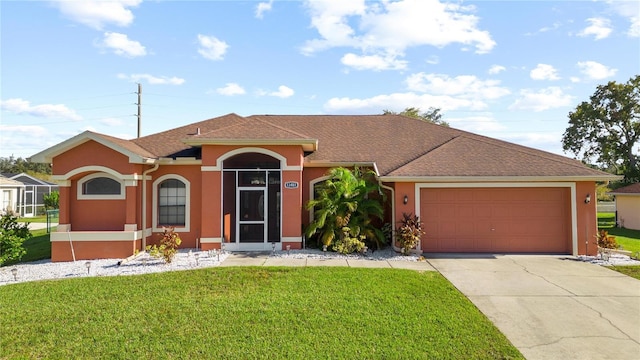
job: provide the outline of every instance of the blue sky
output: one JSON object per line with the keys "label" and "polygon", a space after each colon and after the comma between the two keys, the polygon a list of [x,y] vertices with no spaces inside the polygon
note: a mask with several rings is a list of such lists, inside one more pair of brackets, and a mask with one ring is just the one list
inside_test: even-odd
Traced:
{"label": "blue sky", "polygon": [[[400,111],[407,107],[439,107],[452,127],[562,154],[560,139],[568,124],[568,113],[593,93],[597,85],[610,81],[625,82],[640,72],[640,1],[468,1],[440,2],[435,0],[399,1],[155,1],[121,0],[117,1],[1,1],[0,106],[0,156],[28,157],[85,130],[126,138],[136,137],[137,83],[142,83],[142,135],[146,135],[233,112],[241,115],[264,114],[379,114],[386,109]],[[402,136],[402,129],[388,136]]]}

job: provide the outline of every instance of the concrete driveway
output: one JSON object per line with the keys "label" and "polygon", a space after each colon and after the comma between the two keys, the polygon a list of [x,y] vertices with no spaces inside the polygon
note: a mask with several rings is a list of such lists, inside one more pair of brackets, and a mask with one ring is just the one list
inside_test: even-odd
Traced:
{"label": "concrete driveway", "polygon": [[506,255],[454,255],[428,257],[428,261],[475,304],[528,359],[640,359],[640,281],[601,266],[577,261],[570,256]]}

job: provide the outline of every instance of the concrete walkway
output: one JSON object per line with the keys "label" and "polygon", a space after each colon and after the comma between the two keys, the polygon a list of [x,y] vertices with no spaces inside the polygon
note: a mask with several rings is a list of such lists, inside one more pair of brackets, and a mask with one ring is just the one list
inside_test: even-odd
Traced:
{"label": "concrete walkway", "polygon": [[392,268],[407,269],[419,271],[436,271],[427,261],[397,261],[377,260],[355,259],[325,259],[303,258],[271,257],[268,252],[248,252],[246,253],[232,253],[222,262],[220,266],[292,266],[296,267],[309,266],[338,266],[349,267],[372,268]]}
{"label": "concrete walkway", "polygon": [[577,261],[570,257],[513,255],[495,256],[469,256],[428,257],[428,261],[476,305],[524,355],[528,359],[617,359],[640,359],[640,281],[601,266]]}

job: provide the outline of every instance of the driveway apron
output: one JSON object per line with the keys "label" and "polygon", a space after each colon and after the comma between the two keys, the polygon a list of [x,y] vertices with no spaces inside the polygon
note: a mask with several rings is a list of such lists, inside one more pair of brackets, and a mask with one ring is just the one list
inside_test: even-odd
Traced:
{"label": "driveway apron", "polygon": [[476,305],[524,355],[528,359],[640,359],[640,281],[601,266],[579,261],[569,256],[505,255],[441,255],[427,258],[433,266]]}

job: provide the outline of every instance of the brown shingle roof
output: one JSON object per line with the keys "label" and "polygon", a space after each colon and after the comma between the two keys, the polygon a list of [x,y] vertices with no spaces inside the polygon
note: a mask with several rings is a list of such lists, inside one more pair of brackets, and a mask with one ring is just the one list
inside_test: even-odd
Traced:
{"label": "brown shingle roof", "polygon": [[[606,173],[586,167],[577,161],[558,155],[426,122],[421,120],[398,115],[255,115],[244,117],[234,114],[230,114],[129,141],[131,148],[158,157],[184,157],[199,156],[201,149],[185,144],[214,139],[267,140],[318,139],[318,149],[305,157],[305,163],[321,162],[376,163],[380,175],[400,177],[449,176],[548,176],[607,177]],[[113,140],[123,142],[127,140]]]}
{"label": "brown shingle roof", "polygon": [[640,183],[635,183],[617,189],[610,192],[610,194],[640,194]]}

